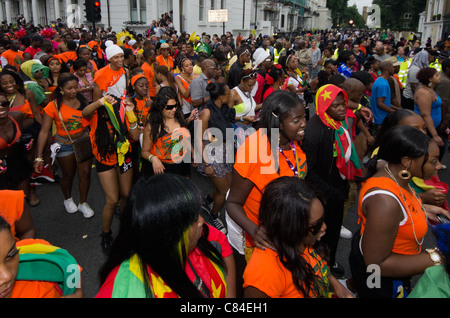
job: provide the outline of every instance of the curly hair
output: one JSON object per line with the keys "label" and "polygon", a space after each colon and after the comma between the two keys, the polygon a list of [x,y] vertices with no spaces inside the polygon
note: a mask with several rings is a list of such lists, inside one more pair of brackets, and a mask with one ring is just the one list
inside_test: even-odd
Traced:
{"label": "curly hair", "polygon": [[430,80],[437,72],[437,70],[435,68],[427,67],[426,68],[419,69],[421,70],[417,73],[416,77],[419,82],[423,85],[428,86],[430,82]]}

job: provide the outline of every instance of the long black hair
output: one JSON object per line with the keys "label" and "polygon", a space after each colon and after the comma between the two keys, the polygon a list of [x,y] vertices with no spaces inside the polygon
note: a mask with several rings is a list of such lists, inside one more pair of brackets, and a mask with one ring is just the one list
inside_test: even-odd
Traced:
{"label": "long black hair", "polygon": [[165,125],[165,121],[162,113],[168,101],[172,99],[176,101],[177,105],[175,115],[175,120],[179,123],[181,127],[187,127],[187,123],[182,112],[177,93],[172,87],[162,87],[156,96],[148,115],[148,122],[151,126],[150,136],[153,143],[157,141],[160,135],[160,132],[164,129]]}
{"label": "long black hair", "polygon": [[119,141],[123,142],[126,138],[127,129],[125,123],[121,121],[119,112],[120,104],[120,99],[112,95],[111,96],[115,99],[115,103],[112,104],[112,108],[117,119],[119,126],[119,131],[112,127],[112,134],[110,129],[112,125],[107,109],[103,106],[97,109],[97,127],[95,133],[95,140],[99,154],[103,158],[104,158],[117,152],[117,142]]}
{"label": "long black hair", "polygon": [[[279,259],[286,269],[291,272],[293,281],[295,286],[300,293],[307,297],[311,294],[319,296],[319,287],[316,281],[317,277],[314,270],[308,262],[299,253],[298,248],[305,240],[309,233],[308,226],[311,215],[311,207],[313,199],[317,199],[324,205],[321,194],[315,190],[309,183],[302,179],[295,177],[289,177],[286,176],[275,179],[266,186],[260,203],[259,216],[260,223],[264,228],[268,237],[273,243],[278,255]],[[327,251],[325,247],[317,242],[315,247],[319,253],[323,255],[325,261],[327,258]]]}
{"label": "long black hair", "polygon": [[[147,270],[145,265],[147,265],[160,276],[169,287],[181,297],[198,298],[204,297],[189,279],[185,271],[185,266],[188,256],[188,250],[189,242],[187,232],[198,218],[202,203],[201,191],[193,182],[186,178],[171,174],[162,174],[146,178],[140,178],[131,191],[127,204],[121,218],[119,234],[113,243],[110,255],[104,266],[100,269],[100,281],[102,285],[110,272],[117,266],[135,254],[139,256],[142,271],[147,291],[147,296],[151,295]],[[213,262],[226,270],[224,262],[220,252],[207,240],[208,228],[204,224],[202,236],[196,245],[200,251]]]}

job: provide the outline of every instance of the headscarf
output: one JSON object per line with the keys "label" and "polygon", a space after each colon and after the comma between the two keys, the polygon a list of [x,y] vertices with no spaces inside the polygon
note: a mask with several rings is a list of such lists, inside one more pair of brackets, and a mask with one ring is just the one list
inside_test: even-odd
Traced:
{"label": "headscarf", "polygon": [[348,128],[348,124],[346,119],[340,122],[335,120],[328,115],[326,111],[339,94],[342,93],[348,105],[348,98],[345,91],[335,85],[327,84],[320,87],[316,94],[316,113],[319,117],[324,125],[333,129],[335,133],[335,140],[334,144],[337,155],[336,164],[341,176],[343,179],[352,180],[356,176],[362,176],[361,164],[358,157]]}
{"label": "headscarf", "polygon": [[96,45],[97,47],[97,51],[96,51],[98,55],[99,58],[102,59],[103,59],[103,53],[98,42],[96,41],[91,41],[87,43],[87,47],[91,49],[92,52],[93,50],[93,49]]}
{"label": "headscarf", "polygon": [[46,100],[45,92],[42,86],[39,85],[34,77],[34,75],[37,71],[42,70],[42,78],[48,78],[50,70],[47,66],[42,65],[42,63],[38,60],[30,60],[21,64],[19,70],[19,74],[20,78],[24,81],[25,88],[30,89],[33,93],[35,97],[36,104],[39,105]]}
{"label": "headscarf", "polygon": [[19,72],[19,74],[24,81],[24,82],[29,81],[35,81],[37,80],[33,77],[35,73],[41,70],[43,74],[42,73],[42,78],[47,78],[49,74],[49,68],[45,66],[39,61],[39,62],[35,60],[30,60],[21,64]]}

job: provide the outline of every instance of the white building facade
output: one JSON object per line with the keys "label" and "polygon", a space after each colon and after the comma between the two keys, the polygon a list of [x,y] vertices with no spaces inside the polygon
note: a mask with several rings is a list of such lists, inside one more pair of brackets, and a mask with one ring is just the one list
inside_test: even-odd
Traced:
{"label": "white building facade", "polygon": [[[190,33],[195,31],[198,33],[219,34],[230,31],[234,34],[241,32],[242,36],[247,36],[252,32],[256,34],[272,34],[278,32],[291,32],[304,30],[325,29],[330,27],[328,20],[330,14],[326,6],[326,0],[184,0],[100,0],[102,11],[102,21],[98,24],[105,27],[111,26],[114,31],[119,32],[127,27],[133,29],[138,33],[145,33],[152,21],[160,19],[162,14],[173,12],[173,21],[174,27],[179,33],[183,31]],[[36,25],[40,24],[44,26],[55,22],[57,18],[70,25],[78,26],[85,22],[84,0],[0,0],[0,19],[9,23],[16,21],[18,15],[22,14],[26,21],[31,21]],[[228,21],[224,23],[208,21],[208,10],[228,9]]]}
{"label": "white building facade", "polygon": [[418,32],[422,33],[421,34],[422,44],[424,45],[428,38],[431,38],[431,42],[433,45],[441,38],[443,33],[444,19],[444,14],[450,5],[450,0],[427,0],[426,10],[420,14],[419,19]]}

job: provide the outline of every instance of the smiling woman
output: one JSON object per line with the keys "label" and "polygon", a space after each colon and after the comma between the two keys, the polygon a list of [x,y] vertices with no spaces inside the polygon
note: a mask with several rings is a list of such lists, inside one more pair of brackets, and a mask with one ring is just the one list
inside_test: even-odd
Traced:
{"label": "smiling woman", "polygon": [[227,213],[245,232],[246,243],[245,253],[248,260],[255,246],[263,248],[272,246],[266,237],[264,227],[260,225],[259,216],[259,204],[266,185],[273,180],[282,176],[294,176],[304,179],[308,170],[306,156],[300,145],[305,135],[306,122],[303,102],[294,93],[281,90],[274,92],[265,100],[263,104],[259,129],[249,136],[237,151],[230,189],[226,204]]}

